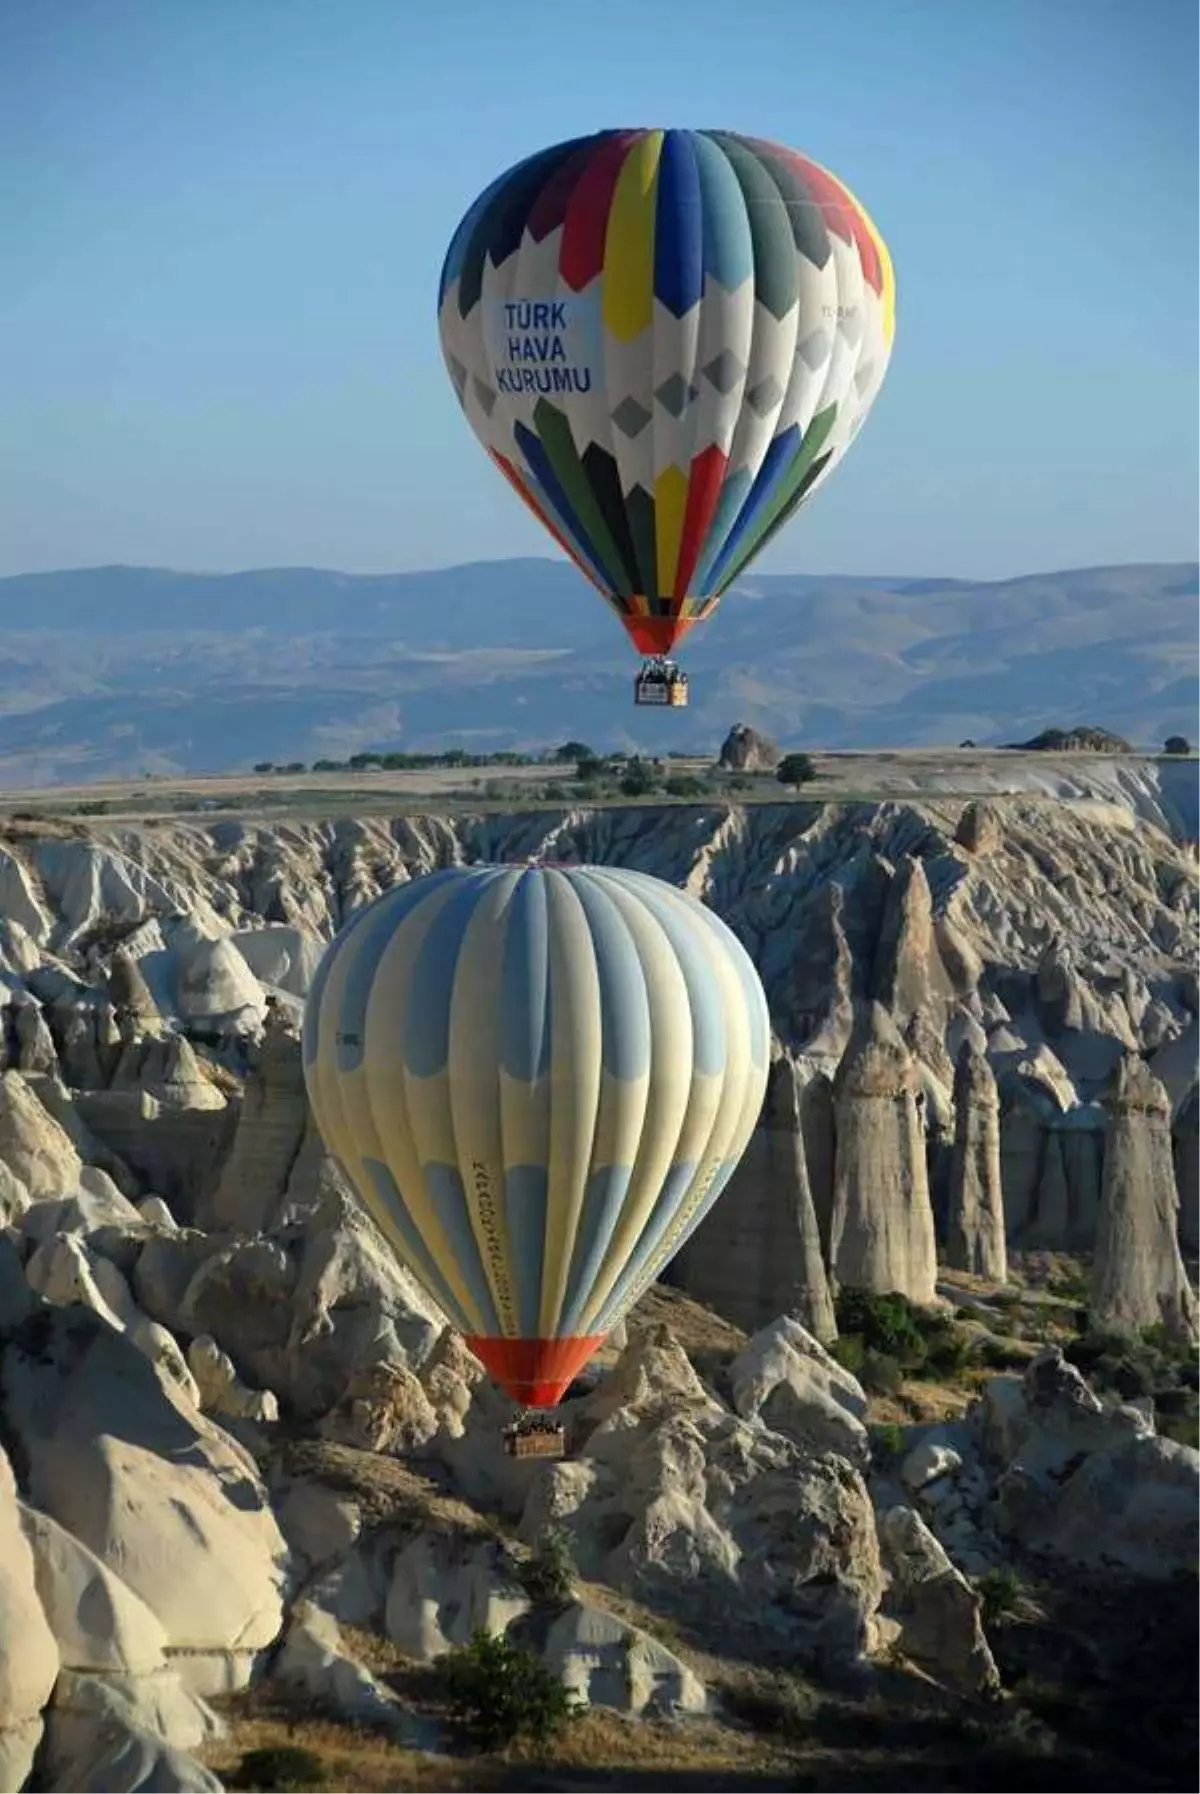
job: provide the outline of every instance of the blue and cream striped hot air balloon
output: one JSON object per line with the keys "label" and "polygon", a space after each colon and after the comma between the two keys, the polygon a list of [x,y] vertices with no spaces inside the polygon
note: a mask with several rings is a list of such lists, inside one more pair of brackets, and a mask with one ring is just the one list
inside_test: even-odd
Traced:
{"label": "blue and cream striped hot air balloon", "polygon": [[763,1098],[769,1063],[769,1014],[755,967],[731,931],[701,903],[650,875],[613,868],[532,865],[449,868],[394,889],[360,911],[331,944],[315,977],[304,1021],[304,1074],[321,1134],[392,1247],[501,1385],[525,1406],[552,1406],[612,1327],[658,1275],[719,1195],[750,1138]]}

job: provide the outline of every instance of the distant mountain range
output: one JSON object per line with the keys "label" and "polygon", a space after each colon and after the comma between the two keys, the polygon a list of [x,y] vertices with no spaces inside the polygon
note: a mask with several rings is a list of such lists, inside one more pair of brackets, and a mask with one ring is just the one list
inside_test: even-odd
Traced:
{"label": "distant mountain range", "polygon": [[1171,733],[1194,736],[1199,703],[1196,563],[1075,569],[999,582],[780,575],[745,578],[685,646],[693,706],[669,715],[632,709],[631,682],[638,662],[615,618],[567,563],[519,559],[410,574],[360,576],[303,567],[212,576],[121,566],[0,578],[0,785],[11,786],[93,778],[243,769],[257,762],[340,758],[361,748],[535,748],[579,737],[598,747],[713,751],[732,722],[746,722],[786,745],[837,748],[1009,743],[1049,726],[1096,723],[1140,745],[1157,746]]}

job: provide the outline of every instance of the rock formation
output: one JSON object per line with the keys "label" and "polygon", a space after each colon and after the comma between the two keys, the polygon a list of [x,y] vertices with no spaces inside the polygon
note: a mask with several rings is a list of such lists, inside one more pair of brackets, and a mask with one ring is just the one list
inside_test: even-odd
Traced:
{"label": "rock formation", "polygon": [[845,1047],[853,1022],[854,961],[844,922],[845,899],[842,887],[832,880],[823,885],[805,919],[805,927],[794,945],[791,1005],[798,1042],[808,1054],[822,1049],[836,1058]]}
{"label": "rock formation", "polygon": [[744,723],[732,727],[723,743],[718,756],[718,765],[724,769],[750,772],[774,770],[782,756],[777,744]]}
{"label": "rock formation", "polygon": [[1000,1155],[999,1101],[995,1078],[985,1057],[967,1040],[960,1049],[954,1079],[955,1129],[950,1173],[946,1252],[949,1265],[1002,1283],[1007,1277],[1007,1265]]}
{"label": "rock formation", "polygon": [[729,1374],[734,1410],[744,1418],[759,1418],[767,1427],[813,1449],[829,1449],[863,1466],[870,1450],[863,1420],[868,1401],[858,1381],[825,1350],[818,1340],[790,1315],[776,1320],[753,1337],[731,1365]]}
{"label": "rock formation", "polygon": [[891,1584],[884,1609],[899,1625],[898,1647],[909,1659],[945,1680],[973,1694],[997,1691],[1000,1677],[981,1623],[982,1598],[955,1566],[917,1512],[906,1506],[895,1506],[880,1515],[879,1537]]}
{"label": "rock formation", "polygon": [[0,1391],[7,1433],[20,1447],[26,1498],[119,1574],[162,1624],[175,1666],[195,1693],[235,1688],[248,1681],[256,1653],[274,1641],[280,1622],[284,1547],[252,1460],[180,1396],[126,1337],[83,1308],[40,1307],[10,1331],[0,1355]]}
{"label": "rock formation", "polygon": [[985,801],[974,800],[965,806],[955,831],[954,841],[972,854],[983,855],[995,852],[1003,842],[1003,826],[1000,814],[996,806]]}
{"label": "rock formation", "polygon": [[0,1448],[0,1788],[17,1790],[25,1785],[44,1729],[42,1715],[59,1673],[59,1650],[38,1596],[33,1555],[22,1530],[15,1485],[8,1457]]}
{"label": "rock formation", "polygon": [[0,1157],[33,1199],[56,1195],[75,1187],[82,1162],[68,1135],[42,1104],[25,1076],[15,1070],[0,1075]]}
{"label": "rock formation", "polygon": [[833,1202],[830,1231],[830,1272],[836,1287],[857,1287],[878,1292],[897,1291],[922,1304],[935,1299],[936,1250],[914,1061],[883,1008],[873,1003],[852,1037],[836,1079],[836,1147]]}
{"label": "rock formation", "polygon": [[276,1009],[270,1011],[256,1066],[247,1078],[232,1144],[216,1185],[202,1203],[197,1219],[209,1230],[253,1234],[263,1231],[280,1204],[305,1137],[308,1110],[298,1036]]}
{"label": "rock formation", "polygon": [[872,989],[875,999],[902,1029],[919,1010],[942,1010],[953,992],[934,936],[932,896],[923,859],[907,854],[901,861],[889,888],[875,955]]}
{"label": "rock formation", "polygon": [[1141,1059],[1131,1055],[1120,1065],[1109,1096],[1110,1116],[1091,1290],[1093,1324],[1102,1329],[1137,1333],[1160,1324],[1175,1338],[1197,1339],[1197,1307],[1180,1255],[1178,1241],[1178,1204],[1170,1139],[1170,1107],[1166,1091]]}
{"label": "rock formation", "polygon": [[[1165,1100],[1132,1061],[1116,1084],[1109,1116],[1099,1102],[1114,1060],[1137,1043],[1172,1098],[1183,1241],[1196,1244],[1195,864],[1170,837],[1167,801],[1122,765],[1101,805],[1003,795],[967,807],[945,795],[884,803],[779,804],[159,826],[92,838],[26,829],[0,845],[0,1417],[18,1488],[0,1487],[0,1788],[21,1783],[38,1740],[41,1785],[212,1787],[195,1757],[218,1723],[203,1693],[270,1676],[281,1698],[327,1708],[421,1750],[438,1741],[355,1657],[355,1626],[429,1659],[481,1626],[532,1644],[579,1695],[633,1715],[707,1708],[697,1664],[627,1620],[632,1597],[714,1648],[859,1674],[893,1649],[947,1688],[989,1692],[993,1675],[972,1579],[1030,1549],[1046,1564],[1168,1579],[1194,1557],[1198,1456],[1155,1430],[1186,1436],[1193,1400],[1182,1373],[1133,1407],[1097,1394],[1054,1352],[987,1386],[971,1414],[906,1427],[900,1453],[869,1426],[864,1389],[820,1345],[833,1331],[826,1279],[935,1298],[930,1191],[943,1203],[952,1262],[1002,1277],[997,1158],[1013,1245],[1088,1253],[1099,1227],[1097,1325],[1191,1327],[1194,1309],[1175,1253]],[[567,1397],[571,1456],[559,1465],[512,1462],[497,1446],[511,1409],[352,1201],[307,1112],[294,1023],[326,939],[380,890],[453,862],[533,855],[642,867],[695,891],[738,930],[760,967],[779,1048],[759,1129],[731,1185],[679,1260],[675,1278],[748,1327],[752,1338],[662,1286]],[[552,1525],[568,1533],[588,1587],[547,1610],[522,1578]],[[944,1288],[989,1327],[1002,1305],[958,1279]],[[1032,1349],[997,1325],[994,1347]],[[643,1329],[667,1313],[680,1332]]]}
{"label": "rock formation", "polygon": [[739,1325],[753,1330],[779,1314],[793,1314],[822,1342],[836,1338],[836,1327],[807,1171],[795,1065],[785,1054],[772,1063],[760,1123],[725,1192],[688,1243],[673,1277]]}
{"label": "rock formation", "polygon": [[139,1024],[139,1032],[156,1031],[161,1020],[157,1006],[137,960],[125,946],[119,946],[114,952],[108,977],[108,993],[119,1025],[127,1017]]}
{"label": "rock formation", "polygon": [[1180,1208],[1180,1241],[1185,1251],[1194,1254],[1200,1253],[1200,1087],[1193,1086],[1178,1110],[1173,1129],[1173,1149]]}

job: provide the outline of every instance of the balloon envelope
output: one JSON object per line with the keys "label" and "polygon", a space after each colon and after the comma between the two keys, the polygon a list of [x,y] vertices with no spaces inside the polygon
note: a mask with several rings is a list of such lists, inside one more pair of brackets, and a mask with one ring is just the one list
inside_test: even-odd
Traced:
{"label": "balloon envelope", "polygon": [[721,131],[619,130],[567,141],[529,157],[495,181],[465,214],[447,252],[438,298],[442,348],[459,400],[476,435],[510,483],[616,611],[641,652],[664,653],[714,607],[722,592],[826,477],[846,450],[880,388],[893,344],[895,284],[887,247],[859,202],[834,176],[811,160],[776,144]]}
{"label": "balloon envelope", "polygon": [[358,913],[328,948],[305,1007],[303,1055],[307,1087],[322,1135],[393,1249],[515,1400],[551,1406],[609,1331],[676,1252],[716,1199],[749,1141],[765,1093],[770,1037],[766,1001],[752,961],[726,926],[699,902],[647,874],[601,867],[476,867],[447,869],[392,890]]}

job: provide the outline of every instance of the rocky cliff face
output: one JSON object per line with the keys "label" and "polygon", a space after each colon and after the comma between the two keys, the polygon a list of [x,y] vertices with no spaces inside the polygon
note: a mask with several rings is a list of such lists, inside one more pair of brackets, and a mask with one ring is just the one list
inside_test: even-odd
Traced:
{"label": "rocky cliff face", "polygon": [[[242,1075],[258,1057],[268,1000],[295,1019],[323,944],[357,907],[392,885],[446,864],[539,856],[635,866],[687,887],[727,918],[758,963],[795,1088],[794,1123],[772,1101],[737,1186],[736,1207],[763,1267],[748,1324],[778,1313],[777,1242],[791,1240],[803,1259],[805,1216],[793,1137],[824,1246],[846,1254],[847,1222],[862,1190],[866,1104],[892,1105],[891,1177],[901,1145],[920,1220],[931,1202],[940,1226],[979,1228],[996,1195],[996,1147],[1008,1243],[1088,1250],[1094,1241],[1103,1180],[1107,1080],[1127,1052],[1140,1052],[1168,1087],[1186,1241],[1195,1231],[1197,872],[1191,849],[1127,806],[995,797],[985,803],[937,798],[911,802],[652,808],[383,819],[15,834],[0,839],[0,965],[5,1063],[84,1092],[77,1107],[90,1130],[147,1185],[215,1224],[230,1225],[239,1203],[277,1204],[304,1170],[302,1096],[289,1065],[273,1063],[269,1041],[238,1113],[212,1076],[214,1058]],[[869,1093],[844,1057],[875,1003],[899,1036],[907,1068],[893,1096]],[[149,1066],[146,1038],[182,1029],[209,1058]],[[999,1107],[992,1119],[982,1070],[956,1096],[954,1062],[965,1046],[995,1082]],[[995,1224],[986,1245],[955,1248],[996,1262]]]}
{"label": "rocky cliff face", "polygon": [[[1196,879],[1191,859],[1155,826],[1078,809],[936,803],[455,818],[5,837],[0,873],[0,1787],[47,1786],[218,1788],[194,1757],[225,1723],[205,1698],[269,1677],[269,1692],[428,1750],[439,1738],[354,1656],[352,1626],[428,1662],[482,1627],[536,1644],[572,1691],[629,1715],[707,1710],[703,1671],[628,1619],[634,1600],[713,1653],[848,1677],[900,1658],[973,1699],[999,1682],[975,1577],[1035,1551],[1039,1583],[1057,1564],[1112,1594],[1113,1573],[1153,1582],[1157,1606],[1194,1561],[1198,1454],[1164,1434],[1170,1410],[1101,1399],[1057,1350],[983,1334],[1022,1374],[992,1378],[968,1412],[903,1431],[899,1454],[870,1431],[867,1393],[822,1344],[835,1330],[829,1279],[934,1301],[947,1289],[990,1326],[1009,1310],[965,1277],[936,1289],[935,1217],[952,1264],[999,1281],[1007,1242],[1092,1248],[1095,1316],[1132,1337],[1151,1323],[1190,1339],[1196,1312],[1176,1239],[1196,1232]],[[694,889],[731,921],[762,967],[778,1037],[762,1122],[730,1189],[678,1261],[681,1282],[755,1330],[751,1339],[676,1291],[658,1289],[564,1404],[572,1446],[563,1463],[514,1462],[496,1437],[512,1412],[353,1203],[313,1130],[303,1090],[296,1022],[324,940],[378,890],[452,861],[534,854],[636,864]],[[539,1614],[522,1575],[552,1526],[567,1537],[586,1586]],[[1074,1306],[1028,1283],[1031,1327]],[[1150,1662],[1187,1658],[1173,1638]]]}

